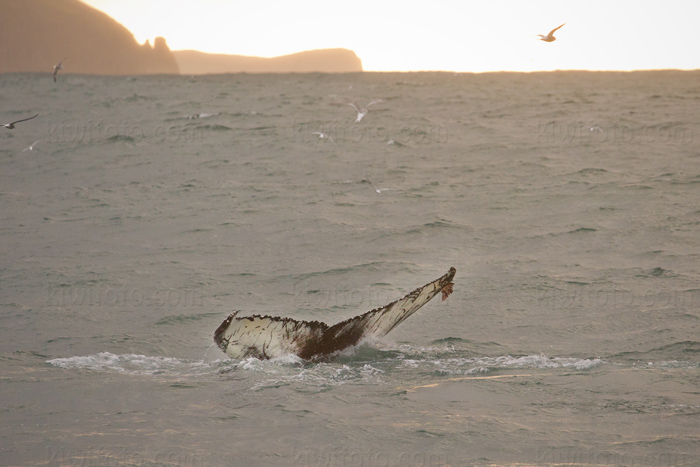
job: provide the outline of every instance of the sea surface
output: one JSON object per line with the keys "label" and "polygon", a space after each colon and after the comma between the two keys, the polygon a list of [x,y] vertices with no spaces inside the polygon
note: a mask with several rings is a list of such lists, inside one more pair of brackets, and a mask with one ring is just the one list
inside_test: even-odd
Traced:
{"label": "sea surface", "polygon": [[[626,73],[557,72],[524,74],[393,73],[114,77],[30,74],[0,75],[0,119],[3,124],[39,113],[37,118],[0,131],[0,466],[698,466],[700,455],[700,72],[659,71]],[[307,362],[290,355],[270,361],[230,359],[213,344],[213,332],[229,313],[274,315],[333,324],[385,304],[446,273],[456,267],[454,292],[444,303],[436,298],[383,339],[364,343],[321,361]],[[348,99],[364,104],[382,98],[358,124],[351,105],[329,105]]]}

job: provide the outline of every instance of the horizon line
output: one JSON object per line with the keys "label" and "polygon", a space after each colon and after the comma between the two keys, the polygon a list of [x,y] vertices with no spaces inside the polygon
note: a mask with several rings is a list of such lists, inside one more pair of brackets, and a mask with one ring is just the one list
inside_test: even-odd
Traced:
{"label": "horizon line", "polygon": [[[507,73],[518,74],[551,73],[621,73],[666,72],[698,72],[700,68],[652,68],[648,69],[570,69],[516,70],[483,70],[479,71],[435,70],[369,70],[334,72],[322,71],[243,71],[200,73],[136,73],[125,75],[93,73],[67,72],[63,73],[64,76],[72,75],[79,76],[147,76],[151,75],[176,76],[202,76],[248,74],[252,75],[273,74],[327,74],[331,75],[373,73],[399,73],[403,74],[416,73],[440,73],[463,74],[480,74]],[[7,72],[0,72],[0,75],[23,74],[47,74],[43,71],[11,71]]]}

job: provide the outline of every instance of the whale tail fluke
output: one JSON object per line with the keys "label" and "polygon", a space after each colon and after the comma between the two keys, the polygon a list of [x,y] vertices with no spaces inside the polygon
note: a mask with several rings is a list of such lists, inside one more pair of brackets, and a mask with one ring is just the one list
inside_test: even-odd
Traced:
{"label": "whale tail fluke", "polygon": [[215,332],[214,339],[218,346],[229,356],[236,359],[254,357],[262,359],[273,358],[292,353],[304,359],[309,359],[316,356],[329,354],[359,343],[363,338],[384,336],[442,291],[443,302],[452,292],[456,268],[452,268],[440,278],[417,289],[402,298],[384,306],[331,326],[317,321],[299,321],[289,318],[285,318],[255,315],[246,317],[237,317],[237,312],[230,314]]}

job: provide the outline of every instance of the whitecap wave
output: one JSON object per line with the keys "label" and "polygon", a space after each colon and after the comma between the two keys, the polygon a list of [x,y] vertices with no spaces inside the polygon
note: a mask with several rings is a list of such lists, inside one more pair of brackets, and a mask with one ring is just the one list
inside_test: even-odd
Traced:
{"label": "whitecap wave", "polygon": [[529,355],[531,356],[514,357],[508,356],[495,358],[497,364],[505,367],[526,368],[535,368],[539,369],[546,368],[572,368],[578,370],[584,370],[593,368],[603,364],[603,362],[600,358],[586,359],[570,358],[554,357],[550,357],[543,355]]}
{"label": "whitecap wave", "polygon": [[[453,350],[443,349],[440,353],[409,351],[383,351],[370,348],[365,352],[342,354],[338,360],[310,363],[292,354],[269,360],[261,360],[253,358],[207,362],[202,360],[190,360],[168,357],[133,354],[113,354],[109,352],[102,352],[92,355],[51,359],[46,362],[53,366],[69,370],[82,370],[133,375],[159,375],[169,377],[194,377],[211,376],[228,378],[226,374],[243,372],[251,390],[261,390],[289,385],[299,391],[317,392],[348,384],[379,384],[397,379],[414,378],[419,374],[448,375],[472,375],[500,369],[560,369],[589,370],[605,363],[599,358],[587,359],[552,357],[543,355],[482,357],[469,357]],[[235,377],[241,382],[240,376]]]}
{"label": "whitecap wave", "polygon": [[352,362],[348,363],[326,362],[307,364],[296,356],[290,357],[285,356],[277,359],[267,360],[259,360],[255,358],[249,358],[238,362],[235,368],[243,369],[257,374],[262,378],[255,378],[255,382],[251,389],[258,390],[283,386],[292,386],[301,390],[321,391],[342,385],[351,384],[379,383],[387,372],[367,362]]}
{"label": "whitecap wave", "polygon": [[427,370],[445,374],[471,374],[490,371],[496,369],[511,369],[515,368],[522,369],[551,369],[562,368],[580,370],[587,370],[601,365],[605,362],[598,358],[588,359],[553,357],[541,355],[534,355],[515,357],[506,354],[506,356],[469,358],[456,356],[449,358],[427,358],[423,359],[411,358],[402,360],[404,367]]}
{"label": "whitecap wave", "polygon": [[171,357],[149,356],[134,354],[113,354],[109,352],[102,352],[93,355],[51,359],[46,362],[50,365],[65,369],[71,369],[113,372],[127,374],[133,374],[156,375],[160,374],[169,375],[187,375],[211,372],[213,365],[206,362],[180,359]]}

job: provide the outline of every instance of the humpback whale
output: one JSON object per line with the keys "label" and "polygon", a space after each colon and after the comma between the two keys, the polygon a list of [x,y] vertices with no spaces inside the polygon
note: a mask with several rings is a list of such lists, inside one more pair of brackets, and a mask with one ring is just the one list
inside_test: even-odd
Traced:
{"label": "humpback whale", "polygon": [[289,318],[254,315],[250,316],[237,316],[238,311],[229,315],[217,329],[214,334],[214,340],[218,347],[230,357],[236,359],[252,357],[260,359],[267,359],[289,354],[294,354],[306,360],[329,354],[357,344],[364,338],[384,336],[442,291],[443,302],[452,292],[456,270],[453,266],[445,275],[411,292],[402,298],[381,307],[331,326],[319,321],[300,321]]}

